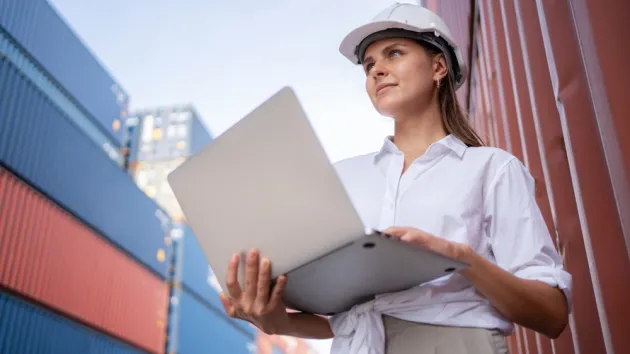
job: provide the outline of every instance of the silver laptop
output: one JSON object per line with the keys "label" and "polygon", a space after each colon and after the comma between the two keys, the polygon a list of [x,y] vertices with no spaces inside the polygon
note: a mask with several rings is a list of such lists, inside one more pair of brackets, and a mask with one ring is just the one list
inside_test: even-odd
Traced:
{"label": "silver laptop", "polygon": [[[288,281],[284,299],[287,306],[300,311],[331,315],[348,309],[381,293],[403,290],[461,269],[466,265],[390,238],[376,231],[366,230],[314,131],[293,90],[286,86],[213,141],[204,149],[169,174],[168,180],[189,224],[222,288],[226,290],[225,277],[229,260],[234,253],[244,254],[254,247],[271,260],[273,278],[286,273]],[[239,278],[243,279],[244,264],[240,264]]]}

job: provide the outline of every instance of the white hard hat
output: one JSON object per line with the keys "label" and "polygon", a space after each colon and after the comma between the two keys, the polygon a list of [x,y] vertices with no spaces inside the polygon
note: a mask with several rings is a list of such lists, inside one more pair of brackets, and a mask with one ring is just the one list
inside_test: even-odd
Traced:
{"label": "white hard hat", "polygon": [[376,15],[371,22],[353,30],[342,40],[339,51],[354,64],[361,64],[362,58],[366,48],[375,41],[386,38],[403,37],[415,39],[430,43],[439,49],[444,53],[452,76],[457,90],[466,81],[467,69],[459,48],[453,39],[450,30],[441,18],[433,12],[421,6],[405,3],[395,3]]}

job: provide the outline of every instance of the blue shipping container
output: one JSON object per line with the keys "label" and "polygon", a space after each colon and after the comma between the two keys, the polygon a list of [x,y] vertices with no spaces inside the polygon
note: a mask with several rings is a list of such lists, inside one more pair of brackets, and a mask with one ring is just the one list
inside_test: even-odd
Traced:
{"label": "blue shipping container", "polygon": [[170,249],[164,245],[169,219],[157,217],[166,214],[135,185],[130,176],[126,174],[111,160],[105,156],[100,148],[67,119],[55,105],[5,57],[0,57],[0,162],[25,180],[119,246],[162,277],[166,274]]}
{"label": "blue shipping container", "polygon": [[12,295],[0,291],[0,354],[9,354],[26,353],[30,354],[49,353],[80,354],[111,354],[144,353],[142,351],[122,342],[44,309],[26,302]]}
{"label": "blue shipping container", "polygon": [[199,298],[200,300],[216,309],[235,325],[245,329],[249,329],[249,324],[244,321],[229,318],[224,312],[223,307],[218,295],[218,285],[215,281],[212,271],[198,242],[189,226],[184,224],[175,224],[173,228],[182,230],[182,234],[176,242],[177,254],[175,274],[184,289]]}
{"label": "blue shipping container", "polygon": [[182,285],[195,293],[205,301],[218,308],[222,308],[218,295],[216,285],[212,284],[213,273],[201,248],[190,227],[186,225],[178,225],[174,227],[182,228],[183,234],[177,241],[178,253],[181,257],[177,263],[176,273],[180,278]]}
{"label": "blue shipping container", "polygon": [[123,138],[122,129],[115,131],[112,125],[115,119],[119,119],[121,115],[121,109],[126,105],[128,100],[127,95],[107,72],[101,64],[59,15],[55,9],[45,0],[1,0],[0,5],[0,25],[28,51],[38,63],[76,99],[90,114],[115,143],[119,147]]}
{"label": "blue shipping container", "polygon": [[233,326],[214,310],[196,299],[185,291],[181,291],[178,303],[179,310],[177,343],[178,347],[176,352],[180,354],[195,354],[199,353],[218,354],[228,353],[233,354],[251,354],[250,349],[254,348],[256,332],[254,328],[250,326],[246,328]]}

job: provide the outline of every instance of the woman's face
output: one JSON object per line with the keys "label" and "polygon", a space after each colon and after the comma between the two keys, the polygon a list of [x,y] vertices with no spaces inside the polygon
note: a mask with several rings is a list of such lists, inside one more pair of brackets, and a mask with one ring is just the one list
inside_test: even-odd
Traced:
{"label": "woman's face", "polygon": [[377,41],[371,44],[365,52],[363,67],[366,74],[366,90],[376,110],[384,116],[393,117],[409,114],[409,112],[416,112],[429,104],[433,96],[432,94],[438,78],[442,78],[446,73],[446,68],[441,68],[443,60],[439,60],[439,56],[432,56],[419,44],[414,40],[394,38]]}

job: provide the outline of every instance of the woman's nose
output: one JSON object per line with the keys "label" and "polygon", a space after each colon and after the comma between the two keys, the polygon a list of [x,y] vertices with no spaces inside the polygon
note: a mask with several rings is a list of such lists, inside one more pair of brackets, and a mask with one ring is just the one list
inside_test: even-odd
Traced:
{"label": "woman's nose", "polygon": [[375,62],[372,68],[372,75],[375,77],[380,77],[385,76],[387,75],[387,71],[385,65],[381,64],[383,63],[376,63]]}

